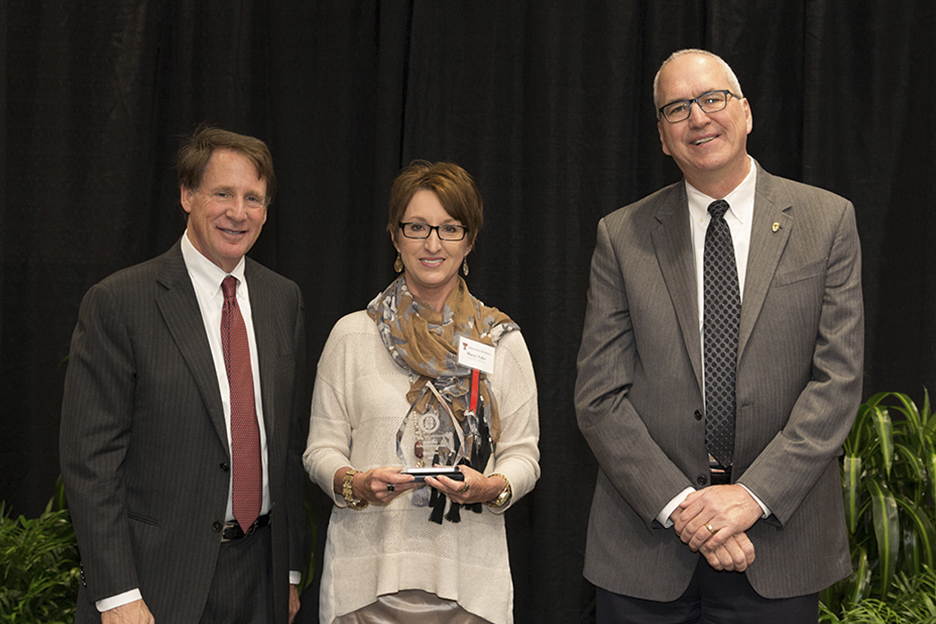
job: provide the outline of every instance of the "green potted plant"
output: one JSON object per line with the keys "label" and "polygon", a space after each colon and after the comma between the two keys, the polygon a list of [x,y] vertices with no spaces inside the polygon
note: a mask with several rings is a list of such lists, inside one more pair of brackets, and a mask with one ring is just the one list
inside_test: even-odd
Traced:
{"label": "green potted plant", "polygon": [[856,604],[843,606],[841,613],[834,613],[823,604],[820,605],[820,622],[831,624],[936,624],[936,572],[926,567],[923,572],[911,578],[899,571],[895,576],[893,585],[886,601],[874,598],[868,598]]}
{"label": "green potted plant", "polygon": [[7,624],[46,623],[61,624],[74,622],[75,604],[80,576],[77,545],[67,509],[65,509],[63,491],[59,481],[56,495],[37,519],[13,518],[4,503],[0,502],[0,623]]}
{"label": "green potted plant", "polygon": [[860,406],[854,425],[844,445],[842,471],[846,517],[852,550],[854,574],[822,592],[825,617],[828,622],[924,621],[901,619],[828,619],[831,614],[870,610],[880,602],[886,609],[922,598],[933,601],[933,572],[936,568],[936,514],[933,509],[936,496],[936,415],[931,412],[928,392],[924,391],[924,403],[921,411],[906,394],[889,392],[876,394]]}

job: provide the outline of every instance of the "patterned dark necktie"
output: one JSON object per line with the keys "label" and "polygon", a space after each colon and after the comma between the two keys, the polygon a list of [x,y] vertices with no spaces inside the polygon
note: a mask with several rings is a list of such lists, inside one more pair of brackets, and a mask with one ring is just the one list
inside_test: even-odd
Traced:
{"label": "patterned dark necktie", "polygon": [[262,474],[259,427],[256,415],[252,372],[246,328],[236,298],[237,279],[228,275],[222,282],[224,297],[221,325],[222,346],[230,391],[233,509],[234,517],[245,531],[253,524],[260,512],[262,500]]}
{"label": "patterned dark necktie", "polygon": [[725,468],[732,466],[733,457],[736,405],[736,372],[741,305],[738,276],[732,237],[724,215],[730,207],[725,200],[716,200],[707,207],[712,216],[705,235],[704,258],[704,315],[703,320],[704,336],[705,394],[706,422],[706,449]]}

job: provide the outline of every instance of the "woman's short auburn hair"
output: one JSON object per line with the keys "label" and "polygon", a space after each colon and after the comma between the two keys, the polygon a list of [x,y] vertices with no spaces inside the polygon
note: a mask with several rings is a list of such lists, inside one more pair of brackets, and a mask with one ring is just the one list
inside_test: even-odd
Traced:
{"label": "woman's short auburn hair", "polygon": [[417,191],[422,190],[432,191],[438,198],[442,206],[451,217],[461,222],[468,230],[468,240],[473,244],[477,235],[483,224],[483,203],[481,195],[471,175],[457,164],[446,162],[431,163],[424,160],[414,160],[397,176],[392,185],[390,194],[388,230],[395,239],[399,229],[399,222],[403,219],[408,205]]}

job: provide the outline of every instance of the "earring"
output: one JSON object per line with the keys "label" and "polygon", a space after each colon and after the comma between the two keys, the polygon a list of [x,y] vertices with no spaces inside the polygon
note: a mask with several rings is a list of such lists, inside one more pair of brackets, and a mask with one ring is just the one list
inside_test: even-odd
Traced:
{"label": "earring", "polygon": [[398,253],[395,261],[393,267],[396,273],[400,273],[403,271],[404,267],[400,253]]}
{"label": "earring", "polygon": [[463,274],[463,275],[467,277],[469,273],[469,268],[467,262],[467,258],[466,256],[463,260],[462,270]]}

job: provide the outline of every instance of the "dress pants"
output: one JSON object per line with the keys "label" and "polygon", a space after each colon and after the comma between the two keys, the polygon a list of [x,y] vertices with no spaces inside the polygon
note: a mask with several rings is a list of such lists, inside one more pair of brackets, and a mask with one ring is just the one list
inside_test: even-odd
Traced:
{"label": "dress pants", "polygon": [[456,602],[439,598],[435,595],[421,590],[403,590],[396,593],[379,596],[377,601],[353,612],[333,619],[332,624],[398,624],[404,622],[408,624],[491,624],[488,621],[465,610]]}
{"label": "dress pants", "polygon": [[818,594],[782,599],[767,599],[754,592],[744,573],[717,571],[700,555],[693,577],[685,593],[674,602],[660,602],[629,597],[596,587],[596,624],[816,624],[818,620]]}
{"label": "dress pants", "polygon": [[272,581],[272,552],[271,529],[267,526],[257,529],[253,535],[221,544],[215,575],[200,624],[272,624],[275,620]]}

